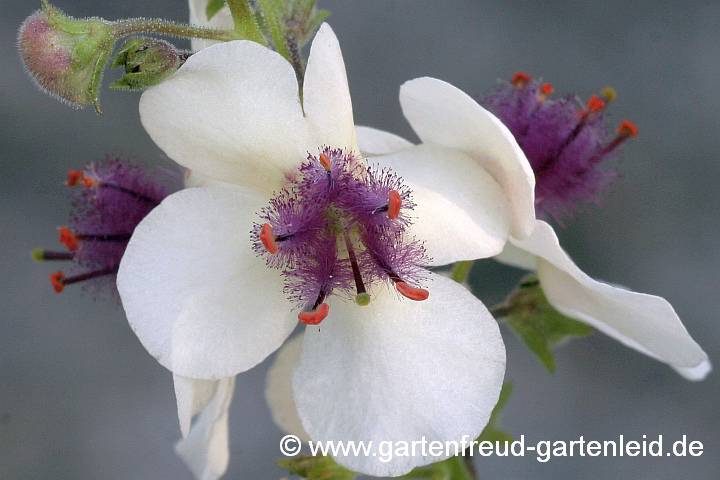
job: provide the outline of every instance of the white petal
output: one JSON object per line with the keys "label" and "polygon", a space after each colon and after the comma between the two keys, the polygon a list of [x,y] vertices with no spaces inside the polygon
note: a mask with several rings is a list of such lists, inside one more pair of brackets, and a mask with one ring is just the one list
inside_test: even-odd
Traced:
{"label": "white petal", "polygon": [[[430,298],[422,303],[399,298],[385,289],[375,293],[369,306],[363,307],[331,299],[330,314],[321,325],[306,328],[302,354],[293,376],[293,392],[303,426],[314,441],[372,441],[377,448],[381,442],[448,441],[472,440],[481,433],[498,398],[505,370],[505,348],[497,324],[482,303],[460,285],[444,277],[433,274],[429,286]],[[419,447],[415,456],[394,456],[390,462],[383,462],[376,456],[336,455],[337,462],[354,471],[376,476],[397,476],[409,472],[412,468],[440,460],[448,456],[422,456]]]}
{"label": "white petal", "polygon": [[299,334],[288,340],[278,352],[267,374],[265,397],[271,411],[272,417],[276,425],[285,432],[296,436],[302,441],[309,441],[309,437],[304,430],[297,413],[297,409],[292,394],[292,373],[300,357],[302,350],[303,334]]}
{"label": "white petal", "polygon": [[359,148],[363,155],[368,156],[384,155],[398,152],[410,148],[413,144],[401,137],[391,133],[365,126],[356,126],[357,141]]}
{"label": "white petal", "polygon": [[505,246],[502,252],[494,257],[494,260],[507,265],[522,269],[533,271],[537,270],[537,257],[533,254],[515,245],[509,241]]}
{"label": "white petal", "polygon": [[191,187],[169,196],[138,225],[130,241],[120,266],[117,284],[130,325],[146,348],[164,366],[177,374],[193,378],[216,379],[232,376],[256,365],[281,345],[296,325],[297,321],[283,292],[283,282],[277,271],[267,268],[263,260],[257,257],[251,247],[250,233],[258,211],[267,203],[263,199],[221,189]]}
{"label": "white petal", "polygon": [[175,451],[198,480],[217,480],[226,472],[229,460],[228,410],[232,400],[235,384],[235,377],[229,377],[217,381],[214,395],[204,408],[190,430],[189,435],[175,444]]}
{"label": "white petal", "polygon": [[706,359],[698,365],[694,367],[687,368],[679,367],[674,367],[675,370],[681,375],[688,380],[695,381],[699,381],[704,379],[712,370],[712,366],[710,361]]}
{"label": "white petal", "polygon": [[527,237],[532,231],[535,217],[534,194],[535,181],[533,172],[527,159],[509,130],[492,114],[480,106],[470,97],[452,85],[437,79],[425,77],[406,82],[400,89],[400,100],[404,115],[423,142],[437,144],[464,152],[488,171],[502,186],[512,204],[513,220],[512,235],[518,238]]}
{"label": "white petal", "polygon": [[192,417],[199,413],[208,405],[215,395],[219,384],[224,380],[210,380],[194,379],[174,374],[173,377],[177,406],[179,422],[183,438],[187,437],[189,433]]}
{"label": "white petal", "polygon": [[537,273],[548,301],[558,310],[568,316],[585,322],[630,347],[659,359],[677,369],[690,369],[689,375],[703,371],[702,363],[707,362],[707,355],[691,337],[670,304],[661,297],[634,292],[593,280],[579,269],[561,248],[552,227],[544,222],[538,221],[532,237],[521,241],[510,239],[516,246],[539,257],[537,261]]}
{"label": "white petal", "polygon": [[317,150],[318,146],[311,143],[298,95],[298,86],[293,69],[283,57],[256,43],[248,41],[234,41],[209,47],[195,54],[169,79],[143,93],[140,102],[140,114],[143,125],[155,142],[170,158],[202,175],[256,188],[268,194],[281,186],[285,174],[297,167],[310,150]]}
{"label": "white petal", "polygon": [[303,84],[303,105],[305,114],[316,143],[316,147],[326,145],[332,148],[344,148],[355,150],[356,145],[352,106],[344,62],[337,38],[328,24],[323,24],[318,31],[312,43]]}
{"label": "white petal", "polygon": [[389,167],[406,181],[412,192],[413,200],[417,205],[411,214],[415,219],[409,231],[425,244],[428,254],[432,259],[432,265],[442,265],[461,260],[471,260],[490,257],[501,252],[509,236],[510,216],[509,204],[500,186],[482,167],[461,152],[432,145],[423,144],[393,154],[372,158],[381,167]]}
{"label": "white petal", "polygon": [[[229,9],[226,5],[209,20],[207,19],[206,8],[209,0],[189,0],[189,20],[190,24],[205,27],[209,27],[224,30],[230,30],[234,29],[234,23]],[[216,41],[200,39],[191,39],[191,49],[195,51],[205,48],[216,43]]]}
{"label": "white petal", "polygon": [[184,185],[185,188],[207,187],[220,188],[230,190],[252,196],[264,197],[263,192],[262,192],[250,187],[227,182],[202,175],[197,172],[187,168],[185,172]]}

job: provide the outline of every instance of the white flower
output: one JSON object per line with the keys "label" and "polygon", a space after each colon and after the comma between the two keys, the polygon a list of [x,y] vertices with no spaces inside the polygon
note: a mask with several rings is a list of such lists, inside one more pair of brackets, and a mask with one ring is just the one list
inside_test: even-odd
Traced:
{"label": "white flower", "polygon": [[[307,157],[323,146],[357,153],[351,104],[342,56],[331,28],[322,26],[312,45],[300,103],[294,70],[281,56],[252,42],[240,41],[211,46],[193,55],[169,80],[144,92],[140,104],[141,119],[150,136],[172,158],[201,178],[211,178],[233,185],[233,189],[192,187],[170,196],[136,228],[118,272],[118,286],[129,323],[147,350],[176,375],[179,417],[186,433],[189,416],[205,407],[198,423],[204,439],[217,439],[226,427],[227,405],[232,394],[232,377],[258,364],[283,343],[298,323],[298,316],[283,290],[283,277],[252,250],[250,233],[274,191],[279,191]],[[418,302],[401,299],[387,287],[371,290],[372,302],[362,307],[336,296],[329,298],[330,314],[320,326],[307,326],[299,361],[293,373],[292,393],[303,428],[313,440],[375,441],[454,440],[480,435],[497,400],[504,374],[505,352],[497,324],[484,306],[463,287],[442,276],[428,273],[430,299]],[[443,262],[494,255],[503,250],[511,216],[501,186],[483,170],[450,158],[439,176],[426,166],[413,173],[412,196],[418,207],[413,232],[421,232],[428,253]],[[338,456],[337,461],[351,470],[379,476],[405,474],[415,467],[447,457],[417,456],[381,462],[375,457]],[[200,442],[201,449],[184,457],[198,475],[212,479],[227,450]],[[487,133],[497,151],[512,152],[514,141],[503,126],[489,123]],[[463,199],[455,195],[457,184],[473,192]]]}
{"label": "white flower", "polygon": [[[422,145],[414,146],[392,134],[364,127],[358,127],[358,140],[362,152],[376,155],[391,154],[382,158],[384,163],[399,168],[415,156],[416,151],[432,148],[435,156],[424,159],[429,168],[461,155],[472,158],[489,171],[503,185],[514,206],[513,231],[505,248],[496,260],[530,270],[536,270],[544,292],[550,303],[563,314],[587,323],[624,344],[669,365],[690,380],[702,380],[712,368],[707,355],[690,336],[670,304],[660,297],[638,293],[593,280],[581,271],[562,249],[551,226],[534,218],[534,197],[526,182],[515,183],[510,179],[519,169],[510,154],[507,162],[487,162],[486,136],[485,129],[490,114],[462,91],[445,82],[430,78],[420,78],[408,82],[400,88],[400,102],[405,116],[422,141]],[[457,196],[471,195],[462,185],[458,184]],[[414,172],[422,171],[423,165],[406,173],[408,181],[412,181]]]}

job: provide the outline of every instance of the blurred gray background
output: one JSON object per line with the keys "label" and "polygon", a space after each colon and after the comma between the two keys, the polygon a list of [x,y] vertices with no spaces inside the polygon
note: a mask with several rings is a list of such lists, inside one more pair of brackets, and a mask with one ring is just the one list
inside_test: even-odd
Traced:
{"label": "blurred gray background", "polygon": [[[552,82],[558,94],[575,93],[586,99],[606,85],[615,86],[619,99],[610,106],[613,125],[628,117],[640,130],[616,166],[621,175],[602,207],[588,207],[558,231],[564,246],[586,273],[668,299],[716,365],[720,364],[719,290],[720,284],[720,176],[718,119],[720,110],[720,2],[654,0],[585,2],[318,1],[333,13],[330,21],[339,38],[345,55],[357,122],[415,138],[402,117],[397,98],[398,87],[406,80],[426,75],[445,79],[472,95],[481,94],[519,70]],[[2,309],[0,341],[0,479],[191,479],[171,448],[179,435],[171,375],[147,354],[127,325],[120,307],[71,287],[62,295],[53,294],[47,280],[56,265],[32,263],[28,254],[33,247],[55,248],[56,226],[67,224],[66,173],[110,153],[170,165],[140,126],[137,110],[139,94],[102,91],[103,117],[88,108],[76,112],[37,91],[23,71],[15,49],[16,28],[40,1],[3,2],[0,18],[0,94],[2,154],[0,234],[2,238]],[[507,333],[508,371],[516,387],[502,421],[507,430],[531,443],[541,440],[616,440],[620,434],[638,440],[664,435],[665,445],[686,435],[705,444],[705,454],[695,458],[556,458],[541,464],[533,458],[489,458],[476,462],[483,479],[716,478],[720,467],[720,383],[716,371],[703,383],[688,383],[666,366],[642,356],[598,333],[557,350],[557,372],[551,376],[516,338]],[[231,413],[231,461],[227,479],[274,479],[285,475],[275,464],[281,432],[273,425],[263,398],[264,377],[270,360],[240,376]],[[114,19],[141,16],[185,20],[188,10],[183,0],[100,2],[92,0],[55,0],[70,15]],[[490,304],[501,300],[521,273],[488,261],[475,267],[471,278],[476,293]]]}

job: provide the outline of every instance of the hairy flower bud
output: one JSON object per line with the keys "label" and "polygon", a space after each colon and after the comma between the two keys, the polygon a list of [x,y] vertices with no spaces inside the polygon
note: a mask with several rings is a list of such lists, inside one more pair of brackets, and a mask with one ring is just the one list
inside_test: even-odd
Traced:
{"label": "hairy flower bud", "polygon": [[116,56],[111,65],[112,68],[124,66],[126,75],[122,78],[112,83],[109,87],[117,89],[144,89],[159,84],[178,69],[188,57],[188,53],[179,51],[170,43],[162,40],[144,37],[135,37],[127,40]]}
{"label": "hairy flower bud", "polygon": [[105,65],[114,45],[115,35],[112,24],[99,18],[77,19],[67,16],[44,1],[44,8],[35,12],[27,18],[20,28],[18,36],[18,47],[26,68],[33,79],[42,90],[76,107],[80,107],[92,103],[100,114],[97,96]]}

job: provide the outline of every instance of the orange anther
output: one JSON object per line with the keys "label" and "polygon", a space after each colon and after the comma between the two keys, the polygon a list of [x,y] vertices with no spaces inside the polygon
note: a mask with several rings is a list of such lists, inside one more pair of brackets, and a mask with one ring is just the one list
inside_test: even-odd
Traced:
{"label": "orange anther", "polygon": [[262,227],[260,232],[259,237],[263,244],[266,250],[271,254],[276,254],[278,250],[277,245],[274,238],[271,225],[265,223]]}
{"label": "orange anther", "polygon": [[64,273],[61,271],[59,271],[50,275],[49,274],[50,281],[55,293],[61,293],[64,289],[64,285],[63,281],[64,277]]}
{"label": "orange anther", "polygon": [[588,102],[588,108],[591,112],[595,112],[601,110],[605,107],[605,102],[599,98],[597,96],[593,95]]}
{"label": "orange anther", "polygon": [[317,325],[321,323],[327,316],[329,312],[329,305],[325,303],[321,303],[315,308],[317,309],[307,312],[303,312],[298,315],[299,321],[307,325]]}
{"label": "orange anther", "polygon": [[392,220],[398,217],[402,204],[402,199],[398,191],[394,190],[390,190],[388,198],[388,219]]}
{"label": "orange anther", "polygon": [[58,241],[66,246],[70,251],[74,251],[78,249],[77,239],[75,235],[66,227],[60,227],[59,229],[60,235]]}
{"label": "orange anther", "polygon": [[84,179],[84,172],[81,170],[73,171],[68,171],[68,176],[67,185],[71,187],[79,185]]}
{"label": "orange anther", "polygon": [[532,77],[522,72],[516,72],[513,76],[511,80],[512,84],[519,89],[524,87],[528,83],[532,80]]}
{"label": "orange anther", "polygon": [[330,171],[332,166],[330,158],[324,153],[320,153],[319,158],[319,160],[321,164],[325,170]]}
{"label": "orange anther", "polygon": [[417,301],[421,301],[426,300],[429,296],[429,292],[426,290],[413,287],[404,282],[397,282],[395,285],[398,292],[402,295],[409,299]]}
{"label": "orange anther", "polygon": [[552,93],[554,89],[553,88],[551,84],[547,83],[543,83],[541,87],[541,92],[546,96]]}
{"label": "orange anther", "polygon": [[626,120],[616,129],[617,133],[623,136],[637,136],[637,130],[636,125]]}
{"label": "orange anther", "polygon": [[84,187],[88,188],[92,187],[97,186],[99,182],[96,180],[88,177],[84,177],[83,180]]}

